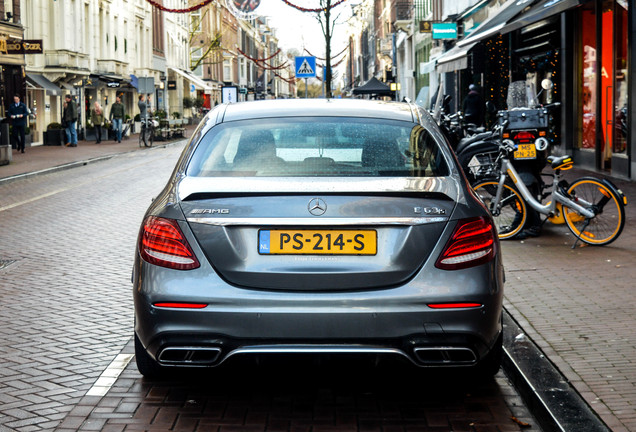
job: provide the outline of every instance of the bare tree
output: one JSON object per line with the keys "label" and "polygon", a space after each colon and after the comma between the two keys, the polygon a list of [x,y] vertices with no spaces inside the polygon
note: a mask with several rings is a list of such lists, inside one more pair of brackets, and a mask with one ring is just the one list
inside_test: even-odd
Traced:
{"label": "bare tree", "polygon": [[325,41],[325,73],[323,78],[325,85],[326,97],[331,99],[332,95],[331,85],[333,78],[331,66],[332,62],[331,53],[331,43],[336,23],[340,16],[340,13],[334,13],[334,8],[346,0],[319,0],[320,7],[313,9],[302,7],[287,1],[284,2],[290,6],[303,12],[314,13],[316,18],[320,25]]}
{"label": "bare tree", "polygon": [[324,0],[320,0],[320,11],[314,12],[319,23],[325,40],[325,71],[324,75],[325,93],[327,98],[332,98],[332,82],[333,78],[331,66],[331,41],[336,23],[340,16],[340,13],[334,14],[334,7],[341,3],[341,1]]}

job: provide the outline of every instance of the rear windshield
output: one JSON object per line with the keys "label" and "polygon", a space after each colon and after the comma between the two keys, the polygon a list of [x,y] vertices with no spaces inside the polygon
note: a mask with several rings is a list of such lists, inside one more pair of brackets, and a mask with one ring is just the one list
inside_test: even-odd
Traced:
{"label": "rear windshield", "polygon": [[428,131],[421,126],[408,122],[373,119],[347,118],[311,118],[303,117],[229,122],[214,126],[202,139],[196,148],[187,169],[187,175],[200,177],[231,176],[345,176],[429,177],[449,175],[449,170],[438,144]]}

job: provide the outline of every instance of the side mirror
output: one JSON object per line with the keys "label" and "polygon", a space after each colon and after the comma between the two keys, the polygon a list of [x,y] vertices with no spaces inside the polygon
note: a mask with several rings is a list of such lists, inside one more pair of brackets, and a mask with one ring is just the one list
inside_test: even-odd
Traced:
{"label": "side mirror", "polygon": [[486,101],[486,108],[488,113],[491,114],[495,114],[497,111],[497,109],[493,102],[489,100],[490,101]]}
{"label": "side mirror", "polygon": [[541,81],[541,86],[544,90],[548,90],[552,88],[554,84],[553,83],[550,79],[545,79]]}

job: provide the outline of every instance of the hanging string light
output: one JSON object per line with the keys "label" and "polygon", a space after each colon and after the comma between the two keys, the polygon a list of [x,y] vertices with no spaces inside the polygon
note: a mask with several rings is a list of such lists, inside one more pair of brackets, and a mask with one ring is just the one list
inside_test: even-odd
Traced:
{"label": "hanging string light", "polygon": [[[332,68],[334,68],[341,64],[347,58],[344,58],[335,64],[331,65]],[[320,64],[316,65],[320,68],[324,68],[326,66],[322,64]]]}
{"label": "hanging string light", "polygon": [[254,58],[245,53],[239,48],[237,47],[238,52],[249,60],[255,63],[258,68],[272,71],[277,70],[285,69],[288,65],[287,61],[283,64],[278,66],[273,66],[265,62],[271,59],[281,52],[280,48],[276,53],[271,56],[267,58],[262,59]]}
{"label": "hanging string light", "polygon": [[[319,8],[305,8],[292,3],[287,0],[282,0],[285,4],[298,10],[302,12],[322,12],[328,9],[323,7]],[[332,9],[337,6],[345,2],[347,0],[340,0],[330,6],[329,9]]]}
{"label": "hanging string light", "polygon": [[[347,51],[350,47],[348,44],[341,52],[331,57],[332,60],[338,57]],[[311,56],[316,57],[318,60],[325,61],[326,59],[314,55],[305,48],[304,47],[304,51]]]}
{"label": "hanging string light", "polygon": [[155,0],[145,0],[154,7],[164,12],[177,13],[187,13],[195,11],[204,7],[216,0],[204,0],[198,4],[184,9],[180,9],[168,8],[160,4]]}

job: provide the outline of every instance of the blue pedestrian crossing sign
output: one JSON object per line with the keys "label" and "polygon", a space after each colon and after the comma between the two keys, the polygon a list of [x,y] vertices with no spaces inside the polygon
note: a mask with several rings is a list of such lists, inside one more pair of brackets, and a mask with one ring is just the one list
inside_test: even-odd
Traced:
{"label": "blue pedestrian crossing sign", "polygon": [[316,57],[310,56],[300,56],[295,58],[295,72],[296,78],[312,78],[316,77]]}

